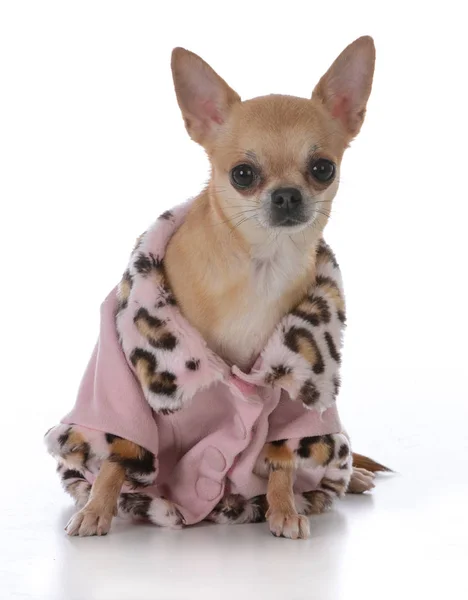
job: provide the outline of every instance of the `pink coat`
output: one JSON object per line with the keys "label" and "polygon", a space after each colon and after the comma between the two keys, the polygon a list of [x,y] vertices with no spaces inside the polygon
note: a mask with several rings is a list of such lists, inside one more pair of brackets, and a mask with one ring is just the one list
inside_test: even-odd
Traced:
{"label": "pink coat", "polygon": [[[317,278],[321,277],[321,292],[312,282],[307,304],[309,313],[300,306],[281,321],[249,374],[228,366],[208,348],[201,336],[181,315],[164,279],[162,262],[168,241],[183,220],[190,202],[162,215],[144,235],[135,249],[121,284],[111,292],[102,304],[99,338],[83,378],[75,406],[61,423],[79,425],[95,433],[97,447],[104,431],[138,443],[155,455],[157,475],[153,485],[144,490],[146,494],[163,495],[175,503],[187,524],[197,523],[208,515],[225,493],[238,493],[249,498],[266,492],[266,480],[254,474],[254,466],[264,444],[274,440],[338,433],[342,430],[335,403],[339,382],[338,375],[339,360],[331,358],[325,329],[334,341],[335,352],[339,352],[344,319],[340,272],[332,254],[323,241],[318,247]],[[300,470],[294,489],[299,492],[315,489],[323,474],[323,468]],[[334,297],[336,306],[327,315],[318,300],[322,294]]]}

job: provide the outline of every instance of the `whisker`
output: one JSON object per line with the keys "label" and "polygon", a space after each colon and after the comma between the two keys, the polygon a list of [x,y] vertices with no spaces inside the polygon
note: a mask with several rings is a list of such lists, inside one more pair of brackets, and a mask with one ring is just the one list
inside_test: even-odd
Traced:
{"label": "whisker", "polygon": [[318,210],[314,211],[325,216],[330,219],[331,213],[326,212]]}
{"label": "whisker", "polygon": [[233,231],[239,227],[244,223],[254,218],[255,218],[256,215],[253,215],[249,217],[246,217],[243,219],[238,223],[236,223],[230,233],[231,236],[233,232]]}
{"label": "whisker", "polygon": [[301,252],[300,248],[298,247],[296,243],[290,235],[288,235],[288,236],[291,241],[295,246],[298,251]]}
{"label": "whisker", "polygon": [[[242,211],[238,213],[237,213],[229,218],[229,219],[224,220],[214,224],[213,226],[220,225],[233,222],[237,219],[242,218],[245,213],[246,212],[250,212],[252,211]],[[257,216],[256,214],[248,217],[247,218],[249,219]],[[256,210],[254,209],[253,209],[251,210]]]}

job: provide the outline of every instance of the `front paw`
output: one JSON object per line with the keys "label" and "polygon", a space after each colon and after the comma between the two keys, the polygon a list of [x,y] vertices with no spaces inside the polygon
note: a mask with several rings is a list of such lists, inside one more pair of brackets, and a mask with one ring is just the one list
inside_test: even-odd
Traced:
{"label": "front paw", "polygon": [[293,539],[307,539],[310,534],[309,520],[305,516],[294,513],[286,513],[279,511],[268,511],[267,517],[269,526],[271,533],[277,537],[283,537]]}
{"label": "front paw", "polygon": [[97,509],[92,506],[87,505],[72,517],[65,528],[68,535],[73,536],[78,536],[82,537],[89,536],[102,536],[107,534],[110,528],[114,512],[107,510]]}

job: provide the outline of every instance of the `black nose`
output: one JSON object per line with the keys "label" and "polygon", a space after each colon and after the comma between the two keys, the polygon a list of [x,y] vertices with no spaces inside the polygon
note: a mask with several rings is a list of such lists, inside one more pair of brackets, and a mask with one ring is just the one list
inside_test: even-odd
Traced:
{"label": "black nose", "polygon": [[291,224],[290,221],[297,222],[301,220],[303,209],[303,198],[299,189],[290,187],[291,188],[279,188],[271,193],[272,215],[273,224],[279,225],[284,224]]}
{"label": "black nose", "polygon": [[298,189],[294,188],[280,188],[271,193],[271,200],[273,205],[286,211],[293,210],[297,207],[302,203],[302,194]]}

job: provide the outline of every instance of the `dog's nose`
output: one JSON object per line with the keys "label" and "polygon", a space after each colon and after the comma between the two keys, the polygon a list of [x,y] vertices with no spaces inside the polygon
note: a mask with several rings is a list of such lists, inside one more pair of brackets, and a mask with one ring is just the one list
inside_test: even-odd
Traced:
{"label": "dog's nose", "polygon": [[302,202],[302,194],[298,189],[294,188],[280,188],[271,193],[271,200],[273,205],[286,211],[292,210],[299,206]]}
{"label": "dog's nose", "polygon": [[303,198],[301,192],[296,188],[289,187],[287,188],[279,188],[271,193],[272,214],[273,219],[279,226],[284,221],[290,218],[294,220],[302,213]]}

